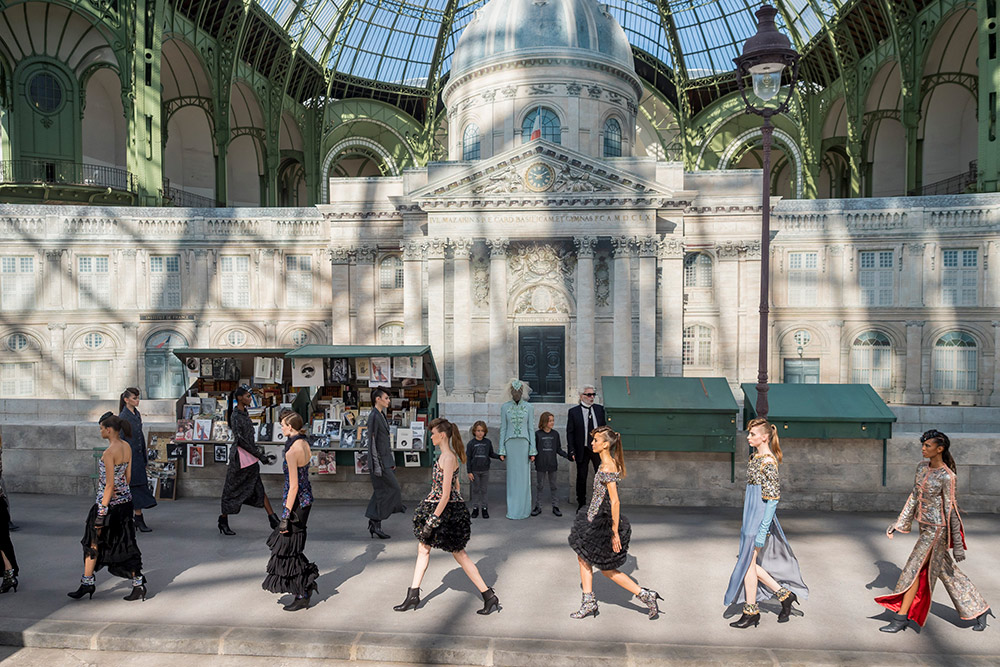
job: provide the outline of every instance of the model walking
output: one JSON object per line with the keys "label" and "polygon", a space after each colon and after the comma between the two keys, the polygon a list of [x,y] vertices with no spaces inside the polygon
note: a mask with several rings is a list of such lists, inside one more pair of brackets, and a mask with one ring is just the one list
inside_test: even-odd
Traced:
{"label": "model walking", "polygon": [[395,476],[395,459],[391,447],[391,439],[389,425],[384,413],[392,401],[384,388],[379,387],[372,390],[372,399],[374,406],[367,420],[369,464],[370,476],[373,492],[365,514],[368,519],[368,530],[372,538],[389,539],[389,535],[382,530],[381,521],[390,517],[392,513],[405,511],[401,495],[401,488]]}
{"label": "model walking", "polygon": [[129,387],[120,395],[119,410],[119,417],[128,422],[131,430],[131,436],[126,439],[132,451],[132,477],[130,482],[134,514],[134,521],[137,529],[141,532],[152,532],[151,528],[146,525],[143,515],[143,510],[155,507],[157,503],[149,488],[146,470],[148,462],[148,456],[141,415],[138,410],[140,399],[140,392],[138,388]]}
{"label": "model walking", "polygon": [[532,508],[530,463],[534,461],[536,450],[534,435],[534,416],[533,407],[528,401],[531,387],[517,379],[513,379],[507,389],[511,399],[501,406],[500,440],[498,450],[500,458],[506,465],[507,518],[515,520],[529,518]]}
{"label": "model walking", "polygon": [[227,419],[234,436],[234,441],[230,449],[227,471],[221,498],[221,513],[218,519],[218,528],[221,534],[236,535],[228,523],[228,514],[238,514],[244,504],[254,507],[263,507],[267,515],[271,528],[277,527],[279,519],[274,512],[264,489],[260,476],[259,461],[269,465],[277,459],[273,454],[267,455],[263,449],[255,443],[254,426],[247,412],[252,399],[250,387],[243,385],[231,392],[227,410]]}
{"label": "model walking", "polygon": [[662,599],[656,591],[640,587],[632,578],[618,570],[625,562],[631,534],[631,527],[627,518],[621,513],[617,484],[626,474],[623,450],[619,434],[605,425],[592,431],[591,449],[600,456],[600,466],[595,474],[593,494],[589,508],[579,508],[569,535],[569,543],[577,555],[583,592],[582,604],[578,611],[569,615],[573,618],[581,619],[591,615],[596,617],[599,612],[593,588],[593,568],[597,567],[604,576],[634,595],[648,607],[648,618],[653,619],[658,615],[657,599]]}
{"label": "model walking", "polygon": [[808,597],[808,589],[802,580],[799,565],[775,515],[780,496],[780,485],[778,465],[783,460],[776,428],[764,418],[754,418],[748,424],[748,442],[756,451],[748,463],[740,548],[736,566],[731,575],[724,601],[727,606],[740,601],[744,602],[742,617],[729,625],[738,628],[757,627],[760,619],[759,601],[768,600],[772,594],[782,603],[778,623],[788,622],[793,604]]}
{"label": "model walking", "polygon": [[[95,572],[106,566],[110,574],[131,580],[133,588],[125,600],[146,600],[146,580],[141,571],[142,567],[141,555],[136,540],[130,484],[131,476],[131,448],[122,438],[131,436],[129,423],[107,411],[99,420],[100,435],[109,443],[99,462],[98,487],[96,501],[88,514],[83,538],[84,570],[79,589],[66,595],[77,600],[87,594],[91,599],[95,590]],[[112,472],[112,480],[106,479],[109,468]]]}
{"label": "model walking", "polygon": [[284,451],[283,473],[285,478],[281,520],[266,542],[272,553],[267,565],[267,575],[262,584],[263,589],[273,593],[292,593],[295,597],[294,601],[283,607],[286,611],[295,611],[309,607],[311,593],[317,590],[316,581],[319,575],[317,566],[306,559],[303,552],[307,536],[307,523],[313,500],[308,471],[311,454],[308,441],[303,433],[303,422],[301,416],[293,412],[288,412],[281,418],[281,428],[287,439]]}
{"label": "model walking", "polygon": [[[0,555],[3,565],[3,579],[0,585],[0,594],[5,593],[11,590],[17,592],[18,582],[18,567],[10,535],[10,519],[8,498],[2,484],[0,484]],[[0,477],[2,477],[2,448],[0,448]]]}
{"label": "model walking", "polygon": [[[919,526],[919,537],[903,569],[892,594],[877,597],[875,602],[897,613],[889,624],[879,629],[884,632],[893,633],[905,630],[910,619],[922,627],[929,612],[934,585],[940,578],[962,620],[976,620],[973,631],[985,631],[990,607],[969,579],[954,563],[965,560],[964,529],[957,505],[955,463],[950,453],[950,440],[945,434],[931,429],[921,436],[922,455],[926,460],[918,464],[913,489],[896,521],[888,527],[886,534],[891,540],[895,531],[909,533],[915,517]],[[948,552],[949,546],[954,554],[954,562]]]}
{"label": "model walking", "polygon": [[487,587],[476,566],[466,552],[465,548],[471,536],[471,522],[469,512],[461,495],[458,474],[459,461],[465,461],[465,452],[458,427],[441,417],[430,422],[431,443],[441,451],[438,460],[432,465],[431,492],[416,508],[413,519],[414,533],[419,542],[413,578],[405,599],[401,604],[394,607],[397,612],[417,608],[420,602],[420,586],[428,565],[432,547],[450,552],[482,596],[484,607],[476,612],[482,616],[501,609],[498,598],[492,588]]}

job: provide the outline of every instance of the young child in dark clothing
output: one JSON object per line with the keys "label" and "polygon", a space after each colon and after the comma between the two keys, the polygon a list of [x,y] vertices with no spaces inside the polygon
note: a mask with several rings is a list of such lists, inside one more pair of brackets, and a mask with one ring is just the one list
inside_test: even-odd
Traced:
{"label": "young child in dark clothing", "polygon": [[488,430],[485,422],[477,420],[470,431],[474,438],[467,443],[466,452],[466,465],[471,488],[471,496],[470,501],[473,506],[470,518],[477,518],[482,506],[482,518],[489,519],[487,496],[491,459],[500,459],[499,455],[494,452],[491,441],[486,438]]}
{"label": "young child in dark clothing", "polygon": [[549,412],[542,412],[539,421],[539,429],[535,435],[537,454],[535,458],[536,478],[536,484],[535,503],[531,515],[536,516],[541,513],[540,504],[542,493],[546,480],[549,486],[553,515],[562,516],[561,512],[557,505],[557,478],[558,464],[557,455],[569,460],[568,454],[562,449],[559,433],[554,430],[555,420],[554,415]]}

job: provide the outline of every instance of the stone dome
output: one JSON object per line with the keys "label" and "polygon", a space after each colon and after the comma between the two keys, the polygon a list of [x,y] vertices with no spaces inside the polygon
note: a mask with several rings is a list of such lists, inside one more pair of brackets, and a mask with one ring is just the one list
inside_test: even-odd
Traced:
{"label": "stone dome", "polygon": [[592,0],[492,0],[478,11],[459,39],[452,58],[452,81],[464,73],[499,60],[506,60],[513,56],[552,55],[554,50],[571,55],[574,50],[582,57],[604,61],[617,65],[629,72],[634,72],[632,51],[623,29],[607,10],[607,6]]}

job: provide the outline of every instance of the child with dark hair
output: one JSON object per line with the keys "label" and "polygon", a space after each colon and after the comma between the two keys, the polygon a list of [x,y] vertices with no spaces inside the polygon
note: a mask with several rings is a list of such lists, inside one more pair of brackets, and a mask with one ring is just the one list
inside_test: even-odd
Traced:
{"label": "child with dark hair", "polygon": [[553,514],[558,517],[562,515],[557,503],[558,493],[557,475],[558,469],[557,455],[569,460],[568,454],[562,449],[559,433],[554,430],[555,418],[551,412],[543,412],[539,420],[539,428],[535,435],[537,454],[534,462],[536,473],[535,502],[530,516],[536,516],[542,513],[540,506],[543,490],[547,484],[549,488]]}
{"label": "child with dark hair", "polygon": [[482,506],[482,518],[489,519],[488,504],[488,488],[491,459],[499,460],[499,455],[493,451],[492,442],[486,438],[488,431],[486,423],[480,420],[475,422],[469,433],[474,437],[466,444],[466,467],[471,488],[471,502],[474,506],[470,518],[478,518]]}

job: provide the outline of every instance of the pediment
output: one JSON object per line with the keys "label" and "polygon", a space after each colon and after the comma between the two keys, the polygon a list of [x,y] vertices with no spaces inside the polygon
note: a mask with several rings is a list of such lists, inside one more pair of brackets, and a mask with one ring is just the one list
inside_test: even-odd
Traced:
{"label": "pediment", "polygon": [[543,140],[536,141],[492,158],[470,164],[468,170],[461,173],[450,170],[448,174],[411,193],[408,198],[423,209],[446,208],[457,206],[572,206],[577,204],[590,206],[603,201],[626,202],[641,206],[661,206],[674,195],[657,184],[600,160]]}

